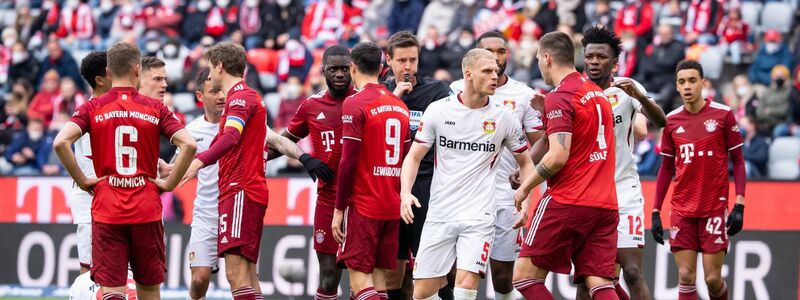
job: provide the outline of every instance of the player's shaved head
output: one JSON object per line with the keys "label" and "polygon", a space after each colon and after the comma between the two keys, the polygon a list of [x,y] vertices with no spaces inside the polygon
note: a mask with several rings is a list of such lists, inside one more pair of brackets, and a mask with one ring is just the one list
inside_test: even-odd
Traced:
{"label": "player's shaved head", "polygon": [[476,39],[476,44],[478,48],[482,48],[484,47],[480,44],[486,39],[493,38],[496,38],[502,40],[504,44],[507,44],[507,38],[501,33],[499,31],[493,30],[494,31],[489,31],[482,34]]}
{"label": "player's shaved head", "polygon": [[240,45],[229,42],[223,42],[209,48],[204,56],[209,62],[211,67],[215,67],[221,64],[224,71],[229,74],[235,77],[243,77],[245,69],[247,65],[247,58],[245,49]]}
{"label": "player's shaved head", "polygon": [[350,52],[346,47],[339,45],[336,45],[329,47],[324,51],[322,60],[323,64],[323,65],[327,63],[329,58],[329,57],[340,56],[345,56],[349,58],[350,54]]}
{"label": "player's shaved head", "polygon": [[556,31],[545,34],[540,40],[539,45],[539,52],[547,54],[551,57],[552,62],[559,65],[574,66],[575,47],[570,36],[565,33]]}
{"label": "player's shaved head", "polygon": [[132,71],[141,63],[141,53],[138,47],[132,44],[125,42],[119,42],[113,46],[107,52],[108,69],[112,76],[117,77],[125,77],[131,75]]}
{"label": "player's shaved head", "polygon": [[467,72],[465,71],[471,70],[478,61],[483,58],[491,60],[495,60],[495,54],[487,50],[483,49],[475,48],[477,49],[472,49],[467,52],[462,60],[462,72]]}

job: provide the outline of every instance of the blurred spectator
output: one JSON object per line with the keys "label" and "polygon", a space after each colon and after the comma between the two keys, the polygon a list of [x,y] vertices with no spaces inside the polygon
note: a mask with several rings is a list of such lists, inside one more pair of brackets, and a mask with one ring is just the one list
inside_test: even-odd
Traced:
{"label": "blurred spectator", "polygon": [[262,6],[265,11],[264,25],[266,29],[265,41],[264,45],[259,45],[259,48],[263,47],[270,48],[279,48],[284,46],[287,40],[293,37],[299,37],[300,28],[303,21],[304,9],[302,1],[298,0],[281,0],[274,3],[269,2]]}
{"label": "blurred spectator", "polygon": [[95,26],[95,21],[92,9],[88,4],[81,0],[66,0],[61,11],[59,26],[55,33],[58,38],[62,39],[62,44],[71,49],[78,49],[85,50],[93,48],[92,39],[96,31]]}
{"label": "blurred spectator", "polygon": [[424,39],[420,40],[422,45],[420,50],[418,74],[423,77],[433,77],[434,73],[438,70],[445,67],[441,57],[446,39],[441,35],[440,35],[438,30],[435,26],[431,26],[428,28]]}
{"label": "blurred spectator", "polygon": [[239,8],[238,1],[232,4],[230,0],[215,0],[215,7],[211,10],[217,10],[219,13],[225,25],[225,29],[224,33],[230,33],[234,32],[238,30],[238,16]]}
{"label": "blurred spectator", "polygon": [[18,36],[16,30],[10,27],[8,27],[2,30],[2,37],[0,47],[0,85],[6,86],[9,81],[10,83],[9,74],[9,70],[12,63],[12,47],[17,41]]}
{"label": "blurred spectator", "polygon": [[[175,154],[177,146],[173,145],[168,138],[162,136],[160,137],[159,158],[169,162]],[[175,116],[182,124],[186,124],[186,120],[185,115],[175,110],[173,99],[173,95],[170,93],[164,93],[163,96],[162,101],[167,108],[172,112],[173,112]]]}
{"label": "blurred spectator", "polygon": [[23,44],[27,46],[29,41],[38,30],[41,29],[41,24],[36,23],[37,18],[34,18],[31,14],[30,5],[22,1],[18,1],[16,9],[16,18],[14,27],[19,35],[19,39]]}
{"label": "blurred spectator", "polygon": [[364,24],[363,26],[364,34],[372,40],[387,39],[390,31],[388,28],[388,21],[393,14],[392,11],[396,5],[394,0],[374,0],[369,2],[368,6],[363,12]]}
{"label": "blurred spectator", "polygon": [[393,4],[391,11],[386,22],[386,25],[388,30],[388,34],[393,34],[400,31],[407,30],[413,32],[417,30],[420,25],[425,9],[425,3],[421,0],[395,0]]}
{"label": "blurred spectator", "polygon": [[309,47],[313,49],[335,44],[338,37],[352,26],[351,21],[356,21],[355,10],[343,0],[321,0],[308,5],[301,28],[302,37]]}
{"label": "blurred spectator", "polygon": [[286,80],[290,77],[307,78],[307,76],[313,63],[313,56],[306,45],[295,39],[291,39],[286,42],[284,49],[279,50],[279,54],[278,76],[280,80]]}
{"label": "blurred spectator", "polygon": [[756,94],[749,81],[746,75],[740,74],[733,77],[731,88],[731,92],[727,98],[726,104],[734,110],[734,115],[738,118],[744,117],[746,116],[751,119],[755,118],[755,103],[757,103]]}
{"label": "blurred spectator", "polygon": [[626,0],[623,6],[618,12],[615,20],[614,29],[618,36],[622,36],[625,31],[631,31],[638,41],[638,44],[643,46],[649,44],[653,37],[653,22],[654,14],[652,6],[649,1],[641,0]]}
{"label": "blurred spectator", "polygon": [[633,31],[627,30],[620,35],[623,50],[618,59],[618,65],[617,76],[624,77],[634,77],[636,74],[638,66],[639,56],[637,42],[641,39],[638,39]]}
{"label": "blurred spectator", "polygon": [[239,8],[239,28],[244,36],[245,40],[245,44],[244,45],[246,49],[259,48],[263,47],[264,41],[263,36],[266,36],[268,28],[262,25],[264,17],[264,11],[260,8],[266,4],[264,4],[258,0],[244,0]]}
{"label": "blurred spectator", "polygon": [[179,1],[177,0],[160,0],[158,4],[147,5],[143,11],[143,16],[147,30],[154,30],[162,33],[170,37],[174,37],[178,36],[182,18],[178,11]]}
{"label": "blurred spectator", "polygon": [[97,37],[99,40],[96,48],[101,49],[106,49],[111,47],[112,43],[111,36],[119,6],[115,5],[113,0],[100,0],[100,13],[97,18]]}
{"label": "blurred spectator", "polygon": [[23,79],[27,80],[29,82],[35,82],[37,78],[37,73],[39,68],[39,64],[34,57],[33,58],[21,42],[16,42],[12,48],[11,57],[11,64],[9,70],[9,78],[14,80]]}
{"label": "blurred spectator", "polygon": [[719,0],[691,0],[690,4],[687,10],[684,28],[685,42],[690,45],[695,43],[706,44],[716,44],[717,40],[717,29],[725,12],[723,7],[723,3]]}
{"label": "blurred spectator", "polygon": [[609,4],[610,0],[597,0],[595,3],[595,9],[593,13],[589,16],[588,21],[585,25],[583,29],[585,30],[597,26],[601,26],[613,30],[613,28],[615,21],[613,13]]}
{"label": "blurred spectator", "polygon": [[681,34],[683,22],[683,13],[681,9],[679,0],[668,0],[668,2],[663,4],[656,17],[656,25],[667,25],[671,26],[675,35],[677,40],[683,40],[683,36]]}
{"label": "blurred spectator", "polygon": [[534,21],[540,29],[542,33],[547,33],[556,30],[559,20],[557,12],[557,8],[558,4],[556,0],[548,0],[547,2],[540,4],[542,5],[538,8],[538,12],[534,15],[533,19]]}
{"label": "blurred spectator", "polygon": [[[181,37],[188,47],[194,47],[201,38],[205,35],[206,21],[208,12],[213,4],[210,0],[202,0],[198,1],[192,1],[183,5],[178,8],[178,13],[184,17],[181,23]],[[256,15],[258,24],[261,22],[260,15]],[[247,3],[259,1],[245,1],[246,4],[242,6],[243,10]],[[258,9],[256,9],[256,14],[258,14]]]}
{"label": "blurred spectator", "polygon": [[172,87],[172,90],[179,92],[183,92],[187,91],[185,84],[182,80],[184,76],[184,68],[187,57],[189,53],[189,49],[184,46],[176,39],[171,39],[158,52],[157,57],[164,61],[168,85]]}
{"label": "blurred spectator", "polygon": [[46,72],[53,69],[57,72],[60,77],[71,77],[80,91],[87,91],[83,80],[80,76],[78,65],[72,56],[64,51],[59,44],[58,39],[54,38],[50,38],[47,44],[48,55],[41,63],[39,73],[37,76],[38,84],[42,81]]}
{"label": "blurred spectator", "polygon": [[281,99],[280,107],[277,115],[275,119],[274,126],[277,128],[286,128],[300,105],[307,96],[304,94],[302,82],[299,77],[292,76],[287,79],[287,81],[279,86],[279,92]]}
{"label": "blurred spectator", "polygon": [[756,122],[759,129],[764,135],[769,136],[773,131],[775,126],[783,122],[789,107],[789,95],[793,87],[791,82],[789,69],[785,66],[781,65],[777,65],[772,69],[771,76],[772,83],[759,98],[759,102],[756,108]]}
{"label": "blurred spectator", "polygon": [[709,80],[705,80],[703,84],[703,89],[701,90],[702,96],[705,99],[710,99],[714,102],[720,103],[724,103],[723,97],[722,97],[721,93],[719,93],[713,81]]}
{"label": "blurred spectator", "polygon": [[[418,31],[416,26],[412,28],[411,32],[416,32],[418,40],[424,39],[428,27],[433,26],[437,28],[438,32],[446,32],[450,29],[456,11],[461,4],[459,1],[449,0],[432,0],[425,8],[421,19],[418,23]],[[414,25],[410,23],[407,25]]]}
{"label": "blurred spectator", "polygon": [[791,68],[793,65],[793,58],[787,45],[782,40],[781,34],[774,30],[768,30],[764,35],[764,45],[761,46],[755,57],[754,61],[751,65],[748,73],[750,82],[754,84],[766,85],[770,85],[772,68],[778,65],[783,65]]}
{"label": "blurred spectator", "polygon": [[[75,83],[71,78],[67,77],[61,79],[59,92],[59,96],[54,99],[54,110],[53,115],[57,116],[60,114],[65,114],[69,117],[83,104],[88,100],[85,95],[77,90]],[[53,129],[52,125],[50,129]]]}
{"label": "blurred spectator", "polygon": [[758,178],[766,175],[769,152],[769,143],[767,142],[767,138],[759,134],[756,124],[749,118],[746,117],[739,120],[741,133],[744,139],[743,150],[747,178]]}
{"label": "blurred spectator", "polygon": [[462,73],[461,64],[462,59],[468,50],[472,48],[474,41],[474,37],[472,32],[466,29],[461,31],[457,40],[449,43],[442,54],[442,61],[446,66],[451,78],[455,80],[461,79],[463,77]]}
{"label": "blurred spectator", "polygon": [[[45,126],[42,119],[35,118],[31,118],[28,122],[26,130],[20,132],[15,135],[5,154],[5,159],[13,165],[11,174],[16,176],[35,175],[41,175],[52,147],[52,137],[46,137]],[[47,167],[48,171],[52,171],[52,167]]]}
{"label": "blurred spectator", "polygon": [[468,28],[474,31],[474,26],[473,22],[476,16],[481,9],[481,5],[479,1],[473,0],[463,0],[456,10],[450,27],[447,32],[441,31],[445,37],[457,36],[461,28]]}
{"label": "blurred spectator", "polygon": [[[116,17],[111,30],[112,38],[115,41],[128,38],[129,37],[138,37],[145,29],[145,24],[142,18],[140,18],[139,13],[133,0],[122,0],[117,2],[120,7],[116,12]],[[182,36],[185,37],[188,32],[185,27],[182,30]]]}
{"label": "blurred spectator", "polygon": [[724,48],[726,53],[730,54],[732,64],[739,65],[741,62],[743,52],[747,51],[750,46],[747,37],[749,33],[749,25],[741,19],[741,11],[739,5],[731,7],[728,15],[724,18],[719,29],[718,35],[721,36],[721,43]]}
{"label": "blurred spectator", "polygon": [[582,29],[586,22],[586,13],[584,7],[586,0],[558,0],[557,13],[560,25],[566,25],[570,27],[572,32]]}
{"label": "blurred spectator", "polygon": [[685,45],[675,38],[672,26],[664,24],[658,27],[657,32],[656,41],[642,61],[641,74],[639,80],[652,97],[667,111],[671,110],[676,93],[674,76],[673,72],[668,72],[668,70],[674,70],[679,62],[684,59],[684,53]]}
{"label": "blurred spectator", "polygon": [[0,114],[0,156],[4,156],[7,148],[15,134],[23,130],[27,122],[25,101],[26,102],[25,96],[22,93],[14,92],[2,102],[3,110]]}
{"label": "blurred spectator", "polygon": [[790,94],[789,95],[789,108],[786,113],[786,122],[782,124],[777,125],[772,135],[776,137],[787,136],[793,136],[800,137],[800,67],[795,69],[795,74]]}
{"label": "blurred spectator", "polygon": [[49,125],[53,118],[54,106],[55,101],[60,95],[58,90],[60,83],[60,75],[53,69],[45,72],[39,91],[34,95],[29,105],[27,114],[32,118],[35,117],[41,119],[46,127]]}
{"label": "blurred spectator", "polygon": [[143,57],[148,56],[155,56],[161,48],[162,44],[161,40],[161,36],[159,32],[152,30],[146,33],[143,40],[144,40],[142,45],[140,45],[141,50],[141,54]]}
{"label": "blurred spectator", "polygon": [[635,155],[638,173],[643,176],[656,176],[660,163],[658,154],[656,151],[656,145],[658,140],[656,136],[657,130],[655,133],[650,132],[644,140],[636,143],[635,148]]}

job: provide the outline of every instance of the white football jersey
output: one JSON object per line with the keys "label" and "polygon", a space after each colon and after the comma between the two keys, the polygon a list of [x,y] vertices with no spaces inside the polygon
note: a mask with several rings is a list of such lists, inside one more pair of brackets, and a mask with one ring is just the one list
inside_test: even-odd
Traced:
{"label": "white football jersey", "polygon": [[496,211],[495,191],[498,166],[497,159],[503,147],[518,154],[527,149],[527,142],[519,122],[513,115],[500,104],[488,103],[483,108],[471,109],[462,104],[458,94],[432,103],[423,114],[415,141],[429,147],[436,146],[435,164],[427,220],[441,222],[494,218]]}
{"label": "white football jersey", "polygon": [[[73,222],[77,224],[82,224],[91,223],[91,202],[93,197],[86,192],[82,190],[75,184],[72,184],[72,190],[69,194],[68,203],[72,212]],[[74,152],[78,166],[87,177],[96,177],[92,159],[92,151],[89,133],[84,133],[74,144]]]}
{"label": "white football jersey", "polygon": [[[621,184],[639,185],[640,183],[633,151],[634,141],[633,130],[633,126],[637,113],[641,111],[642,107],[641,102],[625,93],[622,89],[613,86],[608,88],[604,92],[611,103],[614,116],[614,128],[616,145],[615,149],[616,153],[615,180],[618,187]],[[637,201],[641,198],[631,197],[618,197],[620,201],[619,206],[628,206],[622,201],[636,199]],[[642,85],[635,81],[633,81],[636,87],[645,95],[648,94]],[[629,79],[624,77],[615,77],[614,81]]]}
{"label": "white football jersey", "polygon": [[[491,103],[498,104],[512,112],[526,133],[535,132],[541,130],[543,125],[540,113],[532,108],[529,102],[537,92],[519,81],[509,78],[506,83],[496,89],[495,94],[489,97]],[[514,191],[511,187],[508,177],[519,167],[510,151],[501,151],[498,166],[496,181],[496,200],[498,205],[514,205],[513,197]],[[460,93],[464,88],[464,80],[462,79],[451,83],[450,87],[454,94]],[[532,143],[536,141],[529,141]]]}
{"label": "white football jersey", "polygon": [[[194,202],[193,216],[191,225],[214,228],[218,227],[218,198],[219,194],[218,179],[218,163],[199,169],[198,176],[196,198]],[[219,124],[206,121],[204,117],[199,117],[188,124],[186,128],[196,141],[198,154],[209,149],[210,145],[212,141],[219,131]]]}

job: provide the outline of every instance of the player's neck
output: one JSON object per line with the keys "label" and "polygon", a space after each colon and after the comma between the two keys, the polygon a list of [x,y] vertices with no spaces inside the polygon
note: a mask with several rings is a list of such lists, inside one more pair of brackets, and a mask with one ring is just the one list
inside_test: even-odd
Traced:
{"label": "player's neck", "polygon": [[614,77],[609,74],[608,76],[603,78],[598,81],[600,82],[596,82],[592,81],[596,84],[602,89],[604,90],[609,88],[610,87]]}
{"label": "player's neck", "polygon": [[574,66],[564,66],[562,67],[556,67],[551,71],[553,82],[552,82],[554,86],[559,86],[563,80],[564,78],[573,73],[577,71],[576,70]]}
{"label": "player's neck", "polygon": [[140,80],[136,77],[129,77],[127,78],[122,77],[118,78],[115,78],[112,83],[112,88],[137,88],[139,81]]}
{"label": "player's neck", "polygon": [[497,89],[498,88],[499,88],[506,84],[509,80],[509,77],[505,74],[500,74],[498,77]]}
{"label": "player's neck", "polygon": [[220,122],[221,116],[216,114],[211,113],[207,111],[206,110],[204,116],[206,121],[213,124],[216,124]]}
{"label": "player's neck", "polygon": [[360,90],[364,88],[367,84],[378,84],[379,82],[378,77],[373,75],[367,75],[358,73],[353,76],[353,82],[355,87]]}
{"label": "player's neck", "polygon": [[690,102],[686,102],[684,105],[684,109],[689,112],[692,113],[698,113],[706,104],[706,99],[701,98],[701,99],[694,101]]}
{"label": "player's neck", "polygon": [[236,77],[223,72],[221,82],[222,91],[226,93],[226,94],[230,91],[233,86],[242,81],[243,81],[243,77]]}
{"label": "player's neck", "polygon": [[461,102],[466,106],[471,109],[475,109],[480,108],[486,105],[488,100],[488,95],[482,95],[473,91],[472,89],[465,86],[465,90],[459,95]]}

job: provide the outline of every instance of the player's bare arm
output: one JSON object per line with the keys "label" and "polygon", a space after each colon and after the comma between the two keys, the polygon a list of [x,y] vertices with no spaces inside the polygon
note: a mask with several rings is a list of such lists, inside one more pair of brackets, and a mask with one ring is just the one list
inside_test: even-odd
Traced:
{"label": "player's bare arm", "polygon": [[281,135],[273,131],[271,128],[267,127],[267,142],[270,149],[274,149],[282,154],[287,156],[293,159],[299,159],[305,152],[297,146],[297,144],[288,138]]}
{"label": "player's bare arm", "polygon": [[344,217],[344,211],[348,204],[353,190],[354,180],[356,176],[356,169],[361,149],[361,141],[349,138],[345,138],[342,145],[342,157],[337,174],[338,184],[334,214],[332,222],[331,230],[336,241],[341,244],[344,240],[345,236],[342,224]]}
{"label": "player's bare arm", "polygon": [[418,209],[421,205],[418,199],[413,195],[411,191],[416,178],[420,163],[422,159],[429,150],[429,148],[420,143],[414,142],[411,146],[403,162],[400,175],[401,185],[401,206],[400,210],[403,221],[407,224],[413,223],[414,215],[412,211],[412,205],[415,205]]}
{"label": "player's bare arm", "polygon": [[68,123],[58,134],[55,138],[53,144],[53,148],[62,164],[78,186],[81,189],[93,195],[92,188],[99,182],[105,180],[105,176],[100,178],[93,178],[85,176],[78,165],[75,155],[72,149],[72,145],[82,136],[82,133],[78,126],[72,123]]}
{"label": "player's bare arm", "polygon": [[666,124],[666,117],[664,112],[661,107],[651,100],[640,90],[637,87],[633,81],[629,79],[624,79],[613,82],[612,85],[622,89],[625,93],[634,98],[642,104],[642,111],[645,116],[659,128],[663,128]]}
{"label": "player's bare arm", "polygon": [[[533,163],[530,158],[530,155],[527,150],[522,152],[514,155],[516,161],[519,167],[519,174],[521,178],[527,178],[531,176],[534,171],[534,167]],[[525,200],[519,212],[520,213],[520,217],[517,222],[513,227],[514,229],[519,228],[525,225],[527,221],[527,210],[529,202]]]}
{"label": "player's bare arm", "polygon": [[[322,161],[304,152],[296,143],[296,141],[284,135],[279,134],[267,127],[268,157],[271,159],[272,155],[268,153],[273,149],[282,155],[285,155],[291,158],[300,160],[309,173],[310,177],[315,181],[319,178],[324,181],[329,182],[333,180],[334,174],[332,170]],[[288,133],[286,130],[284,133]]]}
{"label": "player's bare arm", "polygon": [[174,134],[171,142],[178,147],[179,151],[175,159],[175,162],[169,175],[165,178],[151,179],[159,188],[162,191],[172,191],[179,183],[186,172],[195,155],[197,147],[194,139],[188,131],[183,129]]}
{"label": "player's bare arm", "polygon": [[642,141],[646,138],[648,133],[646,117],[640,113],[637,113],[637,117],[635,119],[633,126],[633,133],[635,141]]}
{"label": "player's bare arm", "polygon": [[[269,148],[268,149],[268,161],[282,156],[284,154],[271,147]],[[295,143],[296,143],[302,139],[290,134],[287,129],[284,129],[281,133],[280,135],[286,138]]]}
{"label": "player's bare arm", "polygon": [[522,210],[522,202],[528,199],[528,195],[532,189],[553,176],[564,166],[569,156],[572,137],[571,133],[562,132],[548,135],[548,142],[552,145],[537,166],[535,172],[524,180],[514,197],[516,206],[518,210]]}

